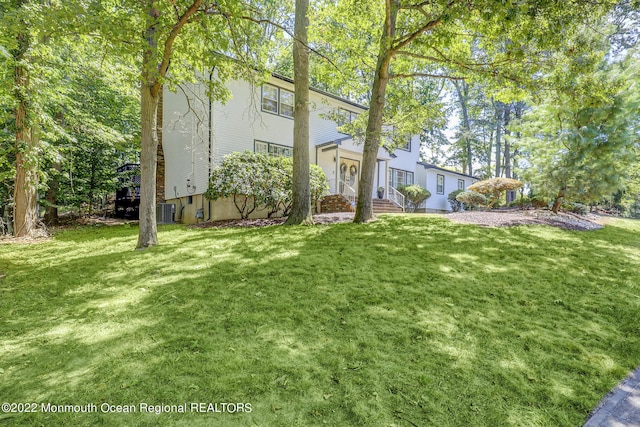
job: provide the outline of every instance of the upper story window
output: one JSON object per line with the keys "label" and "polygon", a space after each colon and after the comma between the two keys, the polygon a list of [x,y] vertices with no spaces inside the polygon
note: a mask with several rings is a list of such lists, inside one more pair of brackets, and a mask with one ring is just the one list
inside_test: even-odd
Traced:
{"label": "upper story window", "polygon": [[409,136],[407,141],[404,146],[398,147],[399,149],[411,152],[411,136]]}
{"label": "upper story window", "polygon": [[465,181],[462,179],[458,179],[458,189],[461,190],[465,190]]}
{"label": "upper story window", "polygon": [[264,84],[262,87],[262,103],[261,101],[262,110],[268,112],[286,117],[293,118],[294,104],[294,93],[272,85]]}
{"label": "upper story window", "polygon": [[342,123],[339,123],[340,125],[350,123],[357,119],[358,115],[359,114],[345,109],[343,108],[339,108],[339,113],[343,118],[343,119]]}

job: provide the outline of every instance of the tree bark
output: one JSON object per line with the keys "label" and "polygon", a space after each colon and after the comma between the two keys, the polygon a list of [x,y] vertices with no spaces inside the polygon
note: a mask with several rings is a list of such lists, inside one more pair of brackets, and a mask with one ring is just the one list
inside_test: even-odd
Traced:
{"label": "tree bark", "polygon": [[501,171],[501,147],[502,141],[501,137],[503,113],[503,104],[499,101],[495,103],[496,117],[496,137],[495,141],[496,153],[496,158],[495,177],[500,177],[502,172]]}
{"label": "tree bark", "polygon": [[467,172],[469,176],[473,174],[473,162],[471,142],[470,136],[471,134],[470,122],[468,112],[469,85],[464,81],[457,82],[459,81],[454,80],[453,83],[457,93],[462,114],[462,123],[464,147],[464,157],[463,172]]}
{"label": "tree bark", "polygon": [[[37,204],[38,165],[37,159],[38,137],[32,126],[33,120],[28,97],[30,81],[28,69],[24,63],[30,44],[30,36],[25,28],[17,36],[18,46],[12,54],[15,62],[14,71],[15,96],[18,102],[15,111],[16,175],[14,185],[14,237],[26,237],[31,236],[35,233],[38,219]],[[22,2],[18,2],[17,7],[22,7]]]}
{"label": "tree bark", "polygon": [[295,107],[294,114],[294,127],[292,208],[285,224],[289,225],[296,224],[314,224],[311,210],[310,191],[309,133],[309,51],[307,41],[308,18],[307,13],[309,0],[296,0],[293,54],[294,64]]}
{"label": "tree bark", "polygon": [[564,198],[566,189],[562,188],[558,193],[554,201],[552,208],[553,213],[557,214],[560,207]]}
{"label": "tree bark", "polygon": [[149,0],[148,26],[145,34],[146,40],[146,48],[143,54],[142,69],[141,102],[141,143],[140,170],[141,174],[139,216],[139,234],[137,249],[141,249],[157,245],[156,198],[156,177],[158,144],[157,127],[157,112],[159,100],[158,77],[156,66],[156,59],[158,54],[156,28],[159,11],[154,7],[155,0]]}
{"label": "tree bark", "polygon": [[372,90],[372,94],[363,150],[363,159],[358,191],[358,198],[354,223],[365,223],[373,217],[373,203],[372,199],[378,150],[380,146],[381,133],[386,90],[389,79],[389,68],[393,53],[391,47],[394,35],[398,10],[398,1],[387,1],[387,13],[385,19],[385,27],[381,37],[376,69]]}
{"label": "tree bark", "polygon": [[48,189],[45,197],[47,204],[45,211],[44,220],[46,225],[50,226],[54,226],[58,224],[58,214],[57,199],[57,195],[59,188],[58,174],[61,170],[61,165],[58,161],[52,164],[52,168],[58,172],[54,177],[50,177]]}

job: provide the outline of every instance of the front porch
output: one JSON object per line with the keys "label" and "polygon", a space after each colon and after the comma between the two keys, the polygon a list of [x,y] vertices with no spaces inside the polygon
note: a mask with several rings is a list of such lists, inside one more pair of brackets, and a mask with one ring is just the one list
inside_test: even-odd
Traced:
{"label": "front porch", "polygon": [[[345,137],[340,139],[316,145],[316,162],[324,171],[328,181],[330,194],[322,206],[322,212],[344,212],[355,211],[362,163],[362,153],[358,151],[360,147],[355,145],[352,137]],[[389,185],[389,162],[391,158],[388,153],[381,149],[378,154],[375,171],[375,182],[371,196],[374,202],[374,213],[404,211],[404,197],[396,189]]]}

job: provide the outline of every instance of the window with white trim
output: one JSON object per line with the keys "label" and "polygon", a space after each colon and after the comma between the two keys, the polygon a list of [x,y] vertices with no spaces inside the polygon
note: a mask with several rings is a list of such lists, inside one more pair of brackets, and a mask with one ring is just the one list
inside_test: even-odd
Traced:
{"label": "window with white trim", "polygon": [[414,184],[414,176],[413,172],[397,169],[389,168],[389,186],[397,189],[399,186],[406,185],[410,185]]}
{"label": "window with white trim", "polygon": [[293,118],[294,104],[294,93],[270,84],[264,84],[262,87],[262,95],[261,106],[262,110],[271,113],[285,117]]}
{"label": "window with white trim", "polygon": [[261,153],[268,154],[276,156],[289,157],[293,157],[293,149],[294,148],[278,144],[263,141],[255,140],[255,153]]}
{"label": "window with white trim", "polygon": [[438,174],[437,175],[437,194],[444,194],[445,179],[444,175]]}
{"label": "window with white trim", "polygon": [[465,183],[464,179],[458,179],[458,189],[461,190],[465,190]]}

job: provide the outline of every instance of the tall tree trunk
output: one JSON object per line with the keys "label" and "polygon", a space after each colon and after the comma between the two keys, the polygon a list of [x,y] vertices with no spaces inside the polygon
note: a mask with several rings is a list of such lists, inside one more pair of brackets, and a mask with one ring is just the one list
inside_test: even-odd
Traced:
{"label": "tall tree trunk", "polygon": [[389,79],[389,70],[392,53],[391,47],[395,33],[396,20],[399,6],[397,1],[387,2],[387,14],[385,18],[385,27],[381,39],[373,85],[364,145],[363,150],[363,159],[358,191],[358,198],[354,222],[361,223],[368,221],[373,217],[373,203],[372,199],[378,150],[380,146],[380,142],[386,89]]}
{"label": "tall tree trunk", "polygon": [[52,177],[50,177],[48,188],[45,198],[47,202],[44,218],[45,222],[48,226],[54,226],[58,224],[58,215],[57,198],[57,194],[59,190],[59,181],[58,177],[61,170],[61,164],[58,162],[55,162],[51,167],[58,172]]}
{"label": "tall tree trunk", "polygon": [[502,142],[501,135],[503,119],[503,110],[504,104],[498,101],[499,102],[495,102],[496,120],[496,137],[495,141],[496,153],[496,158],[495,177],[500,177],[502,172],[501,169],[501,146]]}
{"label": "tall tree trunk", "polygon": [[141,174],[139,216],[139,234],[137,249],[143,249],[157,244],[156,201],[156,177],[158,142],[157,127],[157,112],[159,100],[159,87],[157,69],[157,61],[158,53],[156,28],[159,12],[155,7],[155,0],[149,0],[148,26],[146,32],[146,48],[143,54],[142,69],[141,102],[141,143],[140,170]]}
{"label": "tall tree trunk", "polygon": [[[507,132],[505,129],[504,147],[504,170],[506,178],[512,178],[512,170],[511,147],[510,140],[507,136]],[[504,118],[504,124],[505,128],[510,124],[511,111],[513,107],[513,103],[505,105]],[[514,200],[515,191],[507,191],[505,196],[507,204]]]}
{"label": "tall tree trunk", "polygon": [[470,121],[468,111],[469,85],[464,81],[458,81],[454,80],[453,83],[457,93],[462,115],[462,127],[464,146],[464,163],[463,172],[467,172],[469,176],[473,174],[473,159],[472,154]]}
{"label": "tall tree trunk", "polygon": [[[31,236],[35,233],[38,219],[37,204],[38,166],[37,156],[38,142],[37,132],[33,130],[33,115],[30,110],[31,106],[28,99],[29,86],[30,82],[28,69],[24,62],[30,45],[30,35],[25,27],[17,36],[18,45],[12,55],[15,62],[14,73],[15,96],[18,102],[15,111],[16,176],[14,186],[14,236],[19,237]],[[21,8],[24,2],[18,1],[16,6]]]}
{"label": "tall tree trunk", "polygon": [[309,52],[307,41],[308,18],[307,13],[309,0],[296,0],[295,13],[295,27],[294,34],[295,38],[293,48],[295,99],[294,123],[293,166],[293,180],[292,209],[285,224],[313,224],[311,209],[310,194],[309,131]]}

